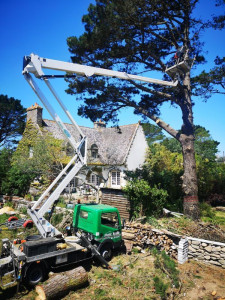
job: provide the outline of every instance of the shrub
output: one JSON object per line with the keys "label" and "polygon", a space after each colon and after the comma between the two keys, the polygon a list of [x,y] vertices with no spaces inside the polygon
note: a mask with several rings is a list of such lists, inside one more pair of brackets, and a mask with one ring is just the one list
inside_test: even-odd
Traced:
{"label": "shrub", "polygon": [[62,208],[66,208],[66,203],[64,198],[60,196],[57,203],[57,206]]}
{"label": "shrub", "polygon": [[51,224],[54,226],[58,225],[63,219],[63,213],[54,213],[51,218]]}
{"label": "shrub", "polygon": [[212,209],[212,207],[208,204],[204,202],[202,203],[200,203],[200,213],[201,217],[204,217],[202,218],[206,217],[212,219],[215,217],[215,213]]}
{"label": "shrub", "polygon": [[131,202],[131,209],[134,216],[142,215],[148,216],[152,215],[156,216],[160,215],[164,206],[165,205],[168,194],[165,190],[158,188],[156,185],[153,187],[150,186],[147,181],[143,180],[134,179],[134,180],[129,181],[125,188],[124,189],[125,192],[128,196]]}
{"label": "shrub", "polygon": [[[154,264],[156,269],[158,269],[161,275],[159,277],[157,276],[153,278],[155,285],[156,293],[160,295],[164,300],[166,291],[170,284],[171,289],[172,287],[179,288],[180,284],[179,279],[179,271],[176,267],[176,265],[174,261],[164,252],[166,251],[159,252],[156,248],[152,248],[152,253],[155,258]],[[164,282],[160,277],[164,277],[162,276],[166,274],[168,279],[169,279],[169,284],[165,283]]]}
{"label": "shrub", "polygon": [[153,278],[155,286],[155,291],[157,295],[158,293],[161,297],[161,299],[166,299],[166,291],[168,287],[168,284],[165,284],[161,278],[160,280],[160,278],[156,276]]}

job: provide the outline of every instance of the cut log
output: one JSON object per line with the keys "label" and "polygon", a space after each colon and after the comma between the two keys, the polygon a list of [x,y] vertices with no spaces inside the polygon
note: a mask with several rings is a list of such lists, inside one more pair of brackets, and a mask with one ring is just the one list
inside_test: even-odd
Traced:
{"label": "cut log", "polygon": [[84,268],[82,267],[78,267],[72,270],[52,275],[48,280],[41,284],[37,285],[35,290],[38,295],[35,299],[36,300],[43,300],[58,299],[63,296],[66,295],[70,291],[83,285],[88,282],[88,275]]}
{"label": "cut log", "polygon": [[122,235],[123,239],[131,240],[135,238],[135,234],[132,233],[122,232]]}

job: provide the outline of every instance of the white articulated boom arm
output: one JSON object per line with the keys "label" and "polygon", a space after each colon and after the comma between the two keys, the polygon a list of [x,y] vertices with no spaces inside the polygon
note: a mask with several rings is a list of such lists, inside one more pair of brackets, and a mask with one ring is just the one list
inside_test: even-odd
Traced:
{"label": "white articulated boom arm", "polygon": [[25,72],[33,73],[37,78],[45,78],[42,68],[73,73],[84,76],[89,77],[94,75],[110,77],[114,77],[119,79],[128,80],[139,81],[156,84],[174,87],[178,85],[178,81],[166,81],[155,79],[150,78],[137,75],[127,74],[129,73],[116,71],[106,69],[78,64],[43,58],[40,57],[34,54],[29,55],[31,56],[25,58],[27,64],[24,69],[24,73]]}
{"label": "white articulated boom arm", "polygon": [[[60,75],[45,75],[42,69],[48,69],[73,73],[85,76],[91,76],[93,75],[104,76],[126,80],[138,81],[174,87],[178,85],[178,81],[166,81],[129,74],[122,72],[88,66],[66,62],[43,58],[42,58],[34,54],[24,57],[23,75],[36,94],[57,124],[67,140],[73,148],[75,152],[75,156],[71,160],[67,166],[66,166],[33,206],[34,207],[28,209],[28,213],[29,213],[41,235],[44,237],[58,235],[59,231],[51,225],[48,221],[44,219],[44,215],[59,197],[64,189],[86,163],[87,147],[87,142],[85,136],[65,106],[62,102],[48,79],[56,77],[65,77]],[[70,133],[52,106],[39,88],[31,74],[32,74],[37,78],[42,79],[48,87],[53,95],[80,135],[80,141],[76,141]],[[65,177],[58,185],[49,197],[47,197],[49,193],[64,175],[67,175]],[[70,167],[70,172],[66,173]]]}

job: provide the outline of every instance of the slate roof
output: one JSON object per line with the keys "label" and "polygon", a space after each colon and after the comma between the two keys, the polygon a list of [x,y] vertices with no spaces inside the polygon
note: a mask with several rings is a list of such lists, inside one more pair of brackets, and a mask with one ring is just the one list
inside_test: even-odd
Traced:
{"label": "slate roof", "polygon": [[[87,138],[88,143],[87,146],[88,153],[87,158],[88,164],[101,165],[121,165],[125,163],[127,156],[129,151],[137,129],[140,124],[135,124],[120,126],[119,129],[116,127],[102,128],[91,128],[80,126],[81,130]],[[65,140],[64,136],[61,132],[55,121],[43,119],[43,127],[47,130],[52,133],[55,138]],[[69,131],[76,141],[79,141],[79,134],[73,125],[65,123],[65,125]],[[90,152],[91,146],[96,144],[98,148],[98,158],[92,158]]]}

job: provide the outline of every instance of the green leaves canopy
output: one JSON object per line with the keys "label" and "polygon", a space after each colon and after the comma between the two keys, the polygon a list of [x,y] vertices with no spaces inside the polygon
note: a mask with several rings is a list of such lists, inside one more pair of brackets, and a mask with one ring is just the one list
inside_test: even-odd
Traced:
{"label": "green leaves canopy", "polygon": [[221,58],[217,56],[215,60],[215,65],[209,72],[203,71],[200,75],[195,77],[192,81],[194,86],[196,86],[195,93],[196,96],[200,96],[206,99],[210,98],[213,94],[220,94],[225,95],[225,57]]}
{"label": "green leaves canopy", "polygon": [[25,112],[26,112],[25,108],[21,105],[20,100],[15,99],[11,97],[9,98],[5,95],[0,95],[0,144],[1,146],[9,142],[15,143],[16,141],[17,143],[16,138],[22,134],[25,127]]}
{"label": "green leaves canopy", "polygon": [[69,159],[63,148],[63,141],[55,139],[52,135],[42,129],[38,129],[28,120],[22,139],[12,157],[11,163],[11,167],[7,173],[2,185],[4,193],[19,195],[24,196],[28,191],[32,182],[36,178],[44,185],[48,185],[59,173],[63,168],[64,164],[68,163]]}
{"label": "green leaves canopy", "polygon": [[[139,0],[129,0],[125,1],[115,0],[98,0],[95,5],[89,5],[88,14],[84,16],[82,20],[85,25],[85,33],[79,37],[68,37],[67,42],[72,55],[71,59],[74,63],[78,63],[112,69],[134,74],[142,74],[143,72],[156,71],[165,72],[167,64],[170,64],[177,49],[183,45],[188,49],[191,57],[197,54],[197,61],[201,60],[199,53],[201,46],[198,40],[200,27],[204,27],[202,22],[191,17],[192,12],[198,1],[188,0],[177,1]],[[118,110],[129,106],[133,108],[135,113],[147,117],[160,114],[160,105],[167,100],[182,106],[183,89],[174,90],[150,84],[140,84],[136,82],[113,79],[95,76],[87,78],[78,77],[74,80],[70,79],[67,92],[71,94],[84,94],[81,98],[85,103],[79,107],[79,114],[89,118],[94,121],[99,118],[105,121],[111,120],[116,121]],[[167,75],[163,76],[168,79]]]}

